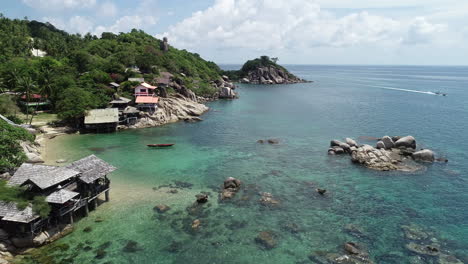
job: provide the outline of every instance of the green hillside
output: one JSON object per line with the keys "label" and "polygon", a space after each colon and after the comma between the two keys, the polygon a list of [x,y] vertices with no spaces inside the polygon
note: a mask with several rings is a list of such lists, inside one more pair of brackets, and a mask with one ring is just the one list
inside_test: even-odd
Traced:
{"label": "green hillside", "polygon": [[[107,87],[109,82],[121,83],[121,89],[117,93],[130,96],[132,84],[125,82],[129,77],[143,77],[149,83],[162,72],[167,71],[175,75],[176,79],[190,87],[198,96],[211,96],[216,90],[210,86],[210,81],[220,78],[220,69],[215,63],[203,60],[199,55],[170,47],[167,53],[160,49],[161,41],[142,31],[134,29],[129,33],[103,33],[101,39],[88,33],[83,36],[76,34],[71,34],[56,28],[51,24],[25,20],[9,19],[0,14],[0,89],[21,92],[25,94],[39,93],[48,97],[52,104],[52,109],[57,112],[62,119],[75,120],[81,116],[86,109],[105,106],[115,91]],[[31,52],[32,48],[39,49],[48,53],[45,57],[34,57]],[[138,72],[128,70],[136,67],[140,68]],[[72,101],[75,106],[71,106]]]}

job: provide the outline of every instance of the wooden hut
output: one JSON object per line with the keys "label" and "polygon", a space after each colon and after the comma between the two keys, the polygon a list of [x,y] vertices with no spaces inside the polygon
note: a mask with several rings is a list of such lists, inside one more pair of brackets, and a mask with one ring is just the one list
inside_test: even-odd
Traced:
{"label": "wooden hut", "polygon": [[11,234],[18,233],[24,234],[25,233],[37,234],[42,230],[48,227],[65,221],[73,223],[74,213],[82,208],[86,216],[90,210],[89,203],[94,209],[98,206],[97,199],[101,194],[105,194],[106,201],[109,201],[110,180],[106,176],[117,168],[92,155],[75,162],[66,167],[61,167],[31,164],[23,164],[16,172],[8,182],[8,186],[22,186],[30,196],[44,196],[47,203],[51,206],[51,211],[48,217],[42,218],[35,213],[30,205],[23,209],[18,209],[17,205],[12,202],[0,202],[0,227]]}
{"label": "wooden hut", "polygon": [[87,115],[85,116],[84,123],[86,129],[91,131],[102,132],[115,132],[117,128],[119,121],[119,112],[117,108],[108,108],[104,109],[95,109],[88,111]]}

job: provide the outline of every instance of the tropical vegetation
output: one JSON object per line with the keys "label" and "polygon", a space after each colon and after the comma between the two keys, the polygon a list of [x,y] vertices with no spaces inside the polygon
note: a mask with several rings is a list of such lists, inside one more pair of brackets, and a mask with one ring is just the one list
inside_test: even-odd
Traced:
{"label": "tropical vegetation", "polygon": [[[35,93],[49,100],[51,110],[59,114],[60,119],[70,122],[78,122],[88,109],[106,107],[112,96],[117,94],[131,97],[131,89],[134,84],[125,80],[131,77],[141,77],[150,83],[164,71],[170,72],[198,95],[209,96],[215,92],[209,82],[220,78],[221,70],[215,63],[203,60],[199,55],[171,47],[166,51],[161,49],[162,41],[140,30],[134,29],[130,32],[117,34],[106,32],[100,37],[89,34],[84,35],[68,33],[55,27],[51,24],[34,21],[7,18],[0,14],[0,84],[0,92],[12,91],[21,95],[28,104]],[[26,117],[25,122],[32,123],[32,113],[37,109],[29,107],[22,107]],[[41,57],[33,55],[32,49],[46,52],[47,56]],[[110,81],[122,84],[117,91],[109,87]],[[0,114],[5,114],[5,110],[0,109]]]}

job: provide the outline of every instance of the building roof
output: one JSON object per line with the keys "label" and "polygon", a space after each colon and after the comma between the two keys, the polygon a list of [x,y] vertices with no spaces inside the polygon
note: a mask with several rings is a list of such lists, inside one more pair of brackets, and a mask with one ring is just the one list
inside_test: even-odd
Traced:
{"label": "building roof", "polygon": [[147,96],[137,96],[136,101],[134,101],[138,104],[142,103],[157,104],[159,100],[159,97]]}
{"label": "building roof", "polygon": [[114,82],[110,82],[112,83],[109,83],[109,85],[117,88],[121,86],[120,85]]}
{"label": "building roof", "polygon": [[139,83],[144,82],[144,78],[128,78],[128,81],[135,82],[141,82]]}
{"label": "building roof", "polygon": [[8,185],[21,185],[29,181],[37,186],[42,189],[46,189],[62,182],[80,174],[80,172],[78,171],[62,167],[50,166],[33,164],[23,163],[8,182]]}
{"label": "building roof", "polygon": [[123,113],[126,114],[135,114],[141,112],[136,108],[131,106],[127,106],[124,110]]}
{"label": "building roof", "polygon": [[145,82],[142,82],[140,85],[144,87],[149,89],[153,89],[153,90],[157,88],[156,86],[153,86]]}
{"label": "building roof", "polygon": [[18,222],[23,223],[28,223],[40,217],[36,214],[33,211],[31,206],[27,206],[25,209],[21,210],[18,209],[16,203],[10,202],[6,202],[0,201],[0,217],[4,217],[1,219],[4,221]]}
{"label": "building roof", "polygon": [[87,115],[85,117],[84,124],[93,124],[112,123],[117,123],[119,120],[119,116],[118,109],[116,108],[107,108],[105,109],[95,109],[88,111]]}
{"label": "building roof", "polygon": [[[30,99],[39,99],[44,98],[39,94],[32,94],[31,96],[30,94]],[[26,95],[22,95],[21,98],[22,99],[27,99]],[[47,96],[44,97],[47,98]]]}
{"label": "building roof", "polygon": [[119,97],[118,99],[115,99],[109,103],[112,104],[127,104],[132,101],[130,100],[132,99],[130,99],[123,97]]}
{"label": "building roof", "polygon": [[79,193],[67,190],[68,189],[61,189],[53,193],[46,197],[46,201],[49,203],[62,204],[79,195]]}
{"label": "building roof", "polygon": [[67,168],[74,170],[80,171],[82,174],[80,177],[81,180],[88,184],[93,182],[98,179],[103,177],[108,174],[116,170],[116,168],[95,156],[96,155],[92,155],[79,160],[74,162],[67,166]]}

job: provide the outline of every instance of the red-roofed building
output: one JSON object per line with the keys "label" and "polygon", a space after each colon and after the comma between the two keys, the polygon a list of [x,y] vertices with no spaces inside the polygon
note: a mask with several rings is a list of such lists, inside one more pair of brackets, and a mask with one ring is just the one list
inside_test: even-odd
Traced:
{"label": "red-roofed building", "polygon": [[156,86],[153,86],[147,83],[144,82],[134,88],[135,90],[135,96],[153,96],[155,93]]}
{"label": "red-roofed building", "polygon": [[136,98],[135,103],[137,104],[137,108],[141,110],[142,111],[147,111],[154,112],[157,108],[157,104],[159,100],[159,98],[155,96],[155,89],[157,89],[157,87],[144,82],[136,87],[135,88],[135,96]]}

